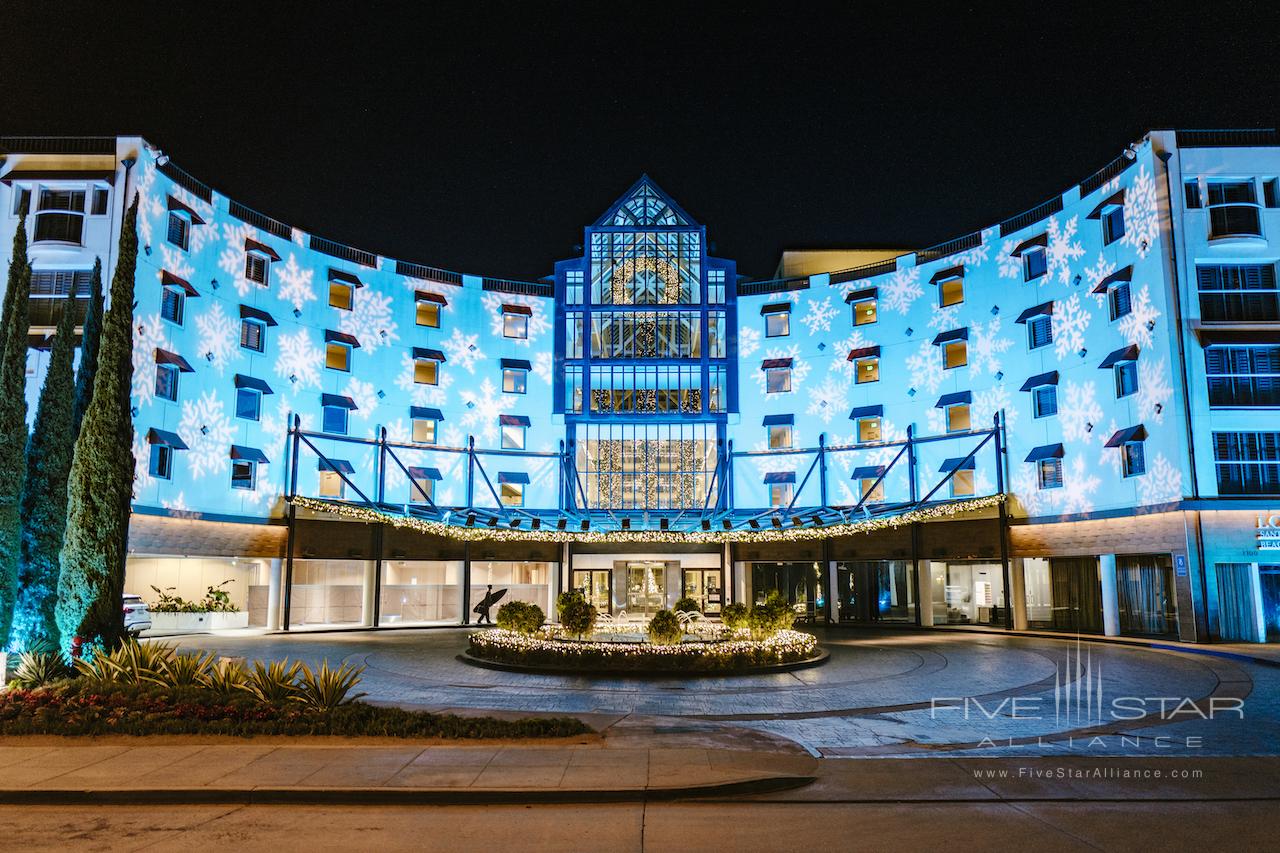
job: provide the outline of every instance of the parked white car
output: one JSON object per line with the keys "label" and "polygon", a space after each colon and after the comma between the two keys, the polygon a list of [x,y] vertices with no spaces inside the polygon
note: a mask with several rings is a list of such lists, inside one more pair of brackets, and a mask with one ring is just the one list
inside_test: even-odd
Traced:
{"label": "parked white car", "polygon": [[150,613],[145,602],[140,595],[125,593],[123,597],[123,605],[124,627],[130,635],[136,637],[144,631],[151,629],[152,625]]}

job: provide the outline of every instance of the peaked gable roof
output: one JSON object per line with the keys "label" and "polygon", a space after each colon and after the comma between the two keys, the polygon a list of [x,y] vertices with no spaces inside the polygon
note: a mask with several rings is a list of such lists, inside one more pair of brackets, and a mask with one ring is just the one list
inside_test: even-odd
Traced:
{"label": "peaked gable roof", "polygon": [[696,225],[694,221],[675,201],[644,174],[616,201],[606,211],[593,225],[597,227],[636,227],[669,226],[684,227]]}

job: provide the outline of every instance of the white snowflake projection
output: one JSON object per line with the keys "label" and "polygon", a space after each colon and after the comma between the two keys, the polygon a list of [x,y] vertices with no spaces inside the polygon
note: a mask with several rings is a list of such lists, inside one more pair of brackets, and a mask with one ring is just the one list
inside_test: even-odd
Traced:
{"label": "white snowflake projection", "polygon": [[[1104,440],[1098,459],[1098,468],[1109,468],[1114,476],[1119,477],[1122,472],[1120,448],[1106,448]],[[1102,430],[1100,434],[1109,438],[1121,428],[1113,417],[1106,428]]]}
{"label": "white snowflake projection", "polygon": [[532,363],[532,373],[548,384],[552,382],[553,360],[553,354],[547,351],[543,351],[536,354]]}
{"label": "white snowflake projection", "polygon": [[320,371],[324,361],[324,352],[312,342],[309,332],[306,328],[299,328],[297,332],[280,334],[277,341],[278,347],[278,354],[275,361],[275,373],[289,382],[291,393],[310,388],[320,388]]}
{"label": "white snowflake projection", "polygon": [[944,331],[956,328],[962,324],[960,320],[960,305],[941,307],[935,302],[931,307],[931,313],[928,326],[931,330]]}
{"label": "white snowflake projection", "polygon": [[[811,364],[800,355],[800,348],[798,344],[786,348],[778,347],[769,348],[764,359],[792,359],[791,373],[791,392],[798,390],[811,370]],[[762,369],[751,371],[761,394],[767,394],[767,372]]]}
{"label": "white snowflake projection", "polygon": [[[813,461],[813,456],[808,454],[792,454],[784,455],[773,453],[747,457],[756,470],[757,481],[768,473],[787,472],[792,471],[797,472],[797,483],[804,470]],[[797,429],[793,427],[792,438],[792,447],[801,448],[806,446]],[[767,437],[755,443],[752,449],[758,452],[770,450]]]}
{"label": "white snowflake projection", "polygon": [[486,377],[482,382],[478,390],[470,389],[462,390],[458,393],[467,410],[460,421],[465,426],[471,428],[472,434],[480,435],[488,446],[493,446],[499,435],[499,417],[503,412],[504,402],[491,380]]}
{"label": "white snowflake projection", "polygon": [[415,383],[416,363],[408,351],[401,354],[401,369],[395,380],[396,387],[408,394],[412,405],[424,406],[429,405],[442,406],[447,398],[447,392],[453,381],[453,372],[442,367],[438,372],[438,384],[434,385]]}
{"label": "white snowflake projection", "polygon": [[1063,486],[1055,490],[1054,501],[1059,512],[1064,513],[1081,513],[1091,511],[1094,505],[1093,496],[1101,484],[1101,480],[1090,471],[1083,456],[1077,454],[1069,466],[1064,464]]}
{"label": "white snowflake projection", "polygon": [[1093,293],[1093,289],[1104,279],[1116,271],[1117,266],[1100,253],[1095,265],[1082,270],[1082,283],[1087,288],[1094,300],[1096,305],[1100,307],[1107,302],[1107,292]]}
{"label": "white snowflake projection", "polygon": [[[1093,380],[1080,383],[1068,380],[1062,386],[1062,401],[1058,414],[1064,440],[1082,442],[1088,445],[1095,440],[1098,433],[1096,426],[1100,423],[1103,413],[1096,397],[1097,390]],[[1091,432],[1090,425],[1095,427]]]}
{"label": "white snowflake projection", "polygon": [[1002,320],[998,315],[985,322],[977,321],[970,326],[970,339],[968,345],[969,368],[971,376],[994,375],[1002,369],[1001,356],[1015,344],[1013,339],[1000,336]]}
{"label": "white snowflake projection", "polygon": [[391,306],[392,297],[382,294],[369,287],[355,288],[352,310],[339,312],[339,330],[356,338],[366,352],[374,352],[381,346],[389,346],[399,339],[397,332],[398,325],[393,318]]}
{"label": "white snowflake projection", "polygon": [[163,215],[165,208],[163,194],[158,191],[156,178],[158,173],[152,161],[148,159],[144,161],[136,187],[139,201],[137,224],[142,245],[151,245],[155,226],[153,222]]}
{"label": "white snowflake projection", "polygon": [[173,499],[161,499],[160,503],[163,508],[172,512],[179,513],[184,513],[189,512],[189,507],[185,499],[185,493],[181,491]]}
{"label": "white snowflake projection", "polygon": [[806,310],[800,320],[806,327],[810,336],[814,336],[819,332],[827,332],[831,330],[832,320],[838,315],[838,311],[832,306],[830,296],[820,299],[810,299]]}
{"label": "white snowflake projection", "polygon": [[239,324],[227,314],[219,300],[213,300],[210,308],[196,316],[195,324],[199,337],[198,348],[200,355],[208,361],[220,375],[231,360],[239,356]]}
{"label": "white snowflake projection", "polygon": [[748,357],[760,347],[761,343],[761,332],[756,328],[754,324],[744,324],[739,328],[739,356],[744,359]]}
{"label": "white snowflake projection", "polygon": [[215,392],[211,390],[203,393],[196,399],[183,401],[181,418],[178,427],[178,433],[188,445],[188,450],[182,452],[184,466],[194,480],[198,480],[206,474],[221,474],[229,464],[229,452],[235,430]]}
{"label": "white snowflake projection", "polygon": [[[544,488],[551,485],[558,475],[559,467],[556,457],[544,457],[530,458],[527,464],[531,487],[538,488]],[[538,446],[538,451],[544,453],[556,450],[550,443],[544,443]]]}
{"label": "white snowflake projection", "polygon": [[1000,278],[1012,278],[1017,279],[1023,275],[1023,266],[1021,258],[1013,256],[1012,253],[1018,244],[1014,239],[1006,239],[1002,245],[1000,253],[997,258],[998,264],[998,273]]}
{"label": "white snowflake projection", "polygon": [[936,392],[944,377],[944,370],[938,347],[933,346],[929,341],[922,341],[916,353],[906,358],[906,366],[910,374],[911,387],[919,394],[923,393],[930,394]]}
{"label": "white snowflake projection", "polygon": [[989,228],[982,231],[980,244],[949,256],[940,264],[938,268],[944,268],[959,265],[965,266],[968,272],[982,264],[988,259],[993,240],[998,232],[998,228]]}
{"label": "white snowflake projection", "polygon": [[466,446],[466,435],[460,427],[453,424],[445,425],[437,443],[441,446],[459,448]]}
{"label": "white snowflake projection", "polygon": [[[216,229],[212,224],[214,217],[213,206],[183,188],[173,184],[169,189],[168,195],[181,204],[193,210],[196,214],[205,224],[194,224],[188,230],[188,247],[187,251],[193,255],[199,253],[209,241],[216,238]],[[167,211],[166,209],[165,224],[167,229]]]}
{"label": "white snowflake projection", "polygon": [[134,473],[133,496],[135,500],[139,497],[140,492],[150,486],[153,481],[150,471],[150,448],[135,425],[132,447],[132,451],[134,463]]}
{"label": "white snowflake projection", "polygon": [[1165,359],[1151,360],[1141,357],[1138,361],[1138,382],[1137,401],[1140,417],[1158,424],[1163,423],[1165,414],[1169,409],[1174,395]]}
{"label": "white snowflake projection", "polygon": [[503,339],[504,323],[503,305],[521,305],[530,309],[526,324],[527,334],[525,338],[505,338],[506,342],[514,345],[527,347],[537,342],[540,336],[549,331],[551,327],[543,299],[516,294],[486,292],[482,298],[483,307],[490,318],[490,331],[495,338]]}
{"label": "white snowflake projection", "polygon": [[880,301],[886,311],[894,311],[904,316],[908,313],[916,299],[923,295],[923,290],[919,280],[919,272],[918,267],[895,271],[879,289]]}
{"label": "white snowflake projection", "polygon": [[1124,220],[1125,232],[1121,239],[1122,244],[1132,247],[1139,258],[1145,258],[1150,252],[1159,234],[1159,215],[1154,178],[1142,164],[1133,182],[1125,193],[1124,206]]}
{"label": "white snowflake projection", "polygon": [[138,318],[133,328],[132,368],[131,393],[136,403],[141,407],[150,404],[154,398],[155,384],[155,349],[170,349],[165,325],[157,314],[144,318]]}
{"label": "white snowflake projection", "polygon": [[1011,476],[1011,489],[1026,514],[1031,517],[1043,514],[1049,507],[1048,492],[1039,488],[1034,464],[1018,464]]}
{"label": "white snowflake projection", "polygon": [[257,284],[248,280],[245,276],[245,247],[247,239],[258,239],[258,232],[249,225],[241,224],[223,223],[223,247],[218,258],[218,266],[227,275],[231,277],[232,284],[240,297],[246,296]]}
{"label": "white snowflake projection", "polygon": [[929,435],[939,435],[943,434],[947,431],[946,414],[944,409],[935,406],[927,409],[925,413],[926,417],[926,430]]}
{"label": "white snowflake projection", "polygon": [[[866,456],[867,464],[876,465],[889,465],[902,449],[900,445],[887,444],[869,451]],[[895,423],[889,420],[882,420],[881,429],[881,442],[891,443],[906,441],[906,429],[898,427]],[[905,453],[897,464],[904,466],[906,459]]]}
{"label": "white snowflake projection", "polygon": [[855,369],[854,363],[848,360],[848,355],[852,350],[861,348],[870,345],[861,330],[855,329],[844,339],[834,344],[832,351],[830,372],[845,377],[851,377]]}
{"label": "white snowflake projection", "polygon": [[1080,300],[1079,293],[1073,293],[1067,300],[1056,300],[1052,319],[1053,341],[1055,352],[1059,360],[1065,360],[1085,347],[1085,335],[1090,323],[1090,313]]}
{"label": "white snowflake projection", "polygon": [[488,358],[479,345],[479,334],[469,335],[463,334],[461,330],[455,329],[451,337],[440,344],[446,356],[448,365],[463,369],[474,375],[476,364],[480,361]]}
{"label": "white snowflake projection", "polygon": [[825,380],[807,390],[809,403],[805,414],[814,415],[825,424],[830,424],[834,417],[846,417],[849,407],[848,396],[851,380],[847,378],[841,379],[839,375],[829,375]]}
{"label": "white snowflake projection", "polygon": [[1011,428],[1017,421],[1019,416],[1019,407],[1013,404],[1007,385],[1002,383],[986,389],[974,392],[971,410],[971,424],[974,429],[990,429],[994,424],[994,418],[997,412],[1004,411],[1005,424]]}
{"label": "white snowflake projection", "polygon": [[[195,277],[195,268],[190,262],[188,253],[176,247],[166,244],[160,247],[161,267],[172,274],[187,281]],[[160,276],[160,272],[157,272],[157,280]]]}
{"label": "white snowflake projection", "polygon": [[[289,468],[287,454],[288,450],[287,443],[289,424],[286,418],[277,419],[276,414],[268,413],[262,417],[261,429],[264,445],[262,449],[272,464],[268,470],[259,469],[258,489],[274,494],[281,494],[284,489],[284,480]],[[314,416],[309,413],[303,413],[298,415],[301,428],[305,431],[313,431],[315,424]],[[278,482],[271,479],[278,476]]]}
{"label": "white snowflake projection", "polygon": [[1056,277],[1063,285],[1069,283],[1071,276],[1071,263],[1084,255],[1085,250],[1081,244],[1073,240],[1078,229],[1078,217],[1074,216],[1061,225],[1055,217],[1050,216],[1047,225],[1048,246],[1046,252],[1047,274],[1043,283],[1047,283]]}
{"label": "white snowflake projection", "polygon": [[272,276],[278,285],[276,293],[279,299],[292,305],[295,311],[301,311],[306,304],[317,299],[313,284],[314,270],[301,268],[294,254],[290,253],[289,257],[283,266],[272,271]]}
{"label": "white snowflake projection", "polygon": [[368,420],[377,409],[379,404],[379,399],[373,384],[353,377],[347,383],[342,392],[344,396],[350,397],[357,407],[354,413],[356,417]]}
{"label": "white snowflake projection", "polygon": [[1139,502],[1143,505],[1162,503],[1177,500],[1182,497],[1182,482],[1181,471],[1162,453],[1156,453],[1148,462],[1146,473],[1138,477],[1138,492]]}
{"label": "white snowflake projection", "polygon": [[1127,342],[1145,347],[1151,346],[1156,320],[1162,315],[1152,301],[1149,287],[1144,284],[1133,294],[1130,313],[1121,318],[1118,324],[1118,330]]}

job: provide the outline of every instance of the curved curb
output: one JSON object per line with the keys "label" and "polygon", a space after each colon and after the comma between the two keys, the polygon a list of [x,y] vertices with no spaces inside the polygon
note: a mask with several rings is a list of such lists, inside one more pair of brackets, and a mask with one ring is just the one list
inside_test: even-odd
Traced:
{"label": "curved curb", "polygon": [[708,671],[665,669],[653,670],[637,669],[586,668],[523,665],[487,660],[473,656],[464,651],[456,656],[457,660],[475,667],[507,672],[540,675],[569,675],[582,677],[660,679],[672,678],[679,679],[721,677],[719,678],[782,673],[816,667],[827,662],[830,656],[826,648],[819,648],[819,655],[807,660],[730,670],[712,670]]}
{"label": "curved curb", "polygon": [[658,801],[747,796],[774,793],[802,788],[817,780],[815,776],[768,776],[740,781],[690,786],[600,790],[423,788],[267,788],[233,789],[189,788],[157,789],[29,789],[0,791],[0,805],[145,805],[166,804],[307,805],[476,805],[499,804],[580,804]]}

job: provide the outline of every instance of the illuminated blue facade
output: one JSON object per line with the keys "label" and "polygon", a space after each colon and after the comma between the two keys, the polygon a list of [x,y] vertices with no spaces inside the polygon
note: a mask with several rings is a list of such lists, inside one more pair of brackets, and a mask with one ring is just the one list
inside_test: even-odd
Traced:
{"label": "illuminated blue facade", "polygon": [[[0,172],[0,238],[9,246],[20,198],[30,193],[33,271],[30,411],[43,376],[44,342],[63,303],[87,291],[86,269],[101,255],[109,278],[125,195],[141,197],[134,356],[136,553],[156,557],[259,559],[267,624],[277,624],[294,560],[370,562],[348,617],[292,620],[386,625],[386,589],[427,585],[391,581],[383,541],[330,553],[294,541],[296,519],[351,528],[316,507],[359,507],[433,538],[398,548],[398,559],[425,561],[460,601],[419,622],[457,622],[467,611],[477,543],[460,555],[448,531],[494,530],[494,563],[525,533],[546,568],[541,603],[566,586],[599,583],[601,606],[634,610],[640,598],[623,589],[638,570],[603,558],[623,547],[644,556],[667,602],[695,582],[722,604],[779,584],[817,616],[846,621],[954,622],[1257,641],[1280,635],[1280,331],[1274,235],[1280,235],[1280,150],[1272,133],[1154,131],[1088,179],[1031,210],[968,236],[859,267],[760,282],[740,276],[734,262],[709,255],[706,228],[645,175],[584,231],[583,256],[561,261],[545,279],[510,281],[395,260],[303,232],[221,196],[139,138],[0,140],[9,152]],[[765,565],[814,566],[774,582]],[[905,516],[914,524],[869,526]]]}

